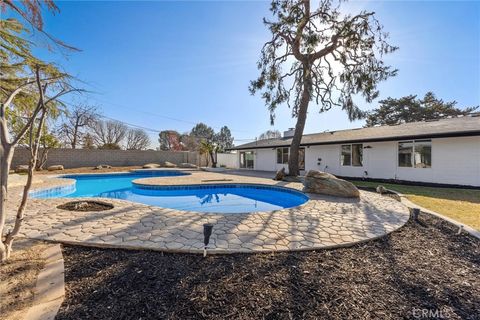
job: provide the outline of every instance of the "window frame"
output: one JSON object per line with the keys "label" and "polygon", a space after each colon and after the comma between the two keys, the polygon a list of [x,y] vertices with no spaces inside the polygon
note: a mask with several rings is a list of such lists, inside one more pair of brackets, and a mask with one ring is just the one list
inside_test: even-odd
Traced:
{"label": "window frame", "polygon": [[[433,144],[432,139],[415,139],[417,140],[412,140],[398,141],[397,146],[397,166],[398,168],[421,169],[431,169],[433,161],[432,160],[432,154]],[[429,143],[430,151],[430,160],[428,166],[417,166],[419,163],[416,162],[416,155],[417,153],[416,148],[417,142],[420,146],[420,144]],[[411,147],[410,166],[400,166],[400,144],[404,143],[403,144],[407,143],[411,143]]]}
{"label": "window frame", "polygon": [[[240,157],[239,162],[239,168],[242,169],[254,169],[255,165],[255,152],[253,151],[241,151],[239,154]],[[251,155],[252,156],[250,160],[248,158],[247,160],[247,155]],[[250,163],[251,165],[251,166],[249,165]],[[243,164],[242,162],[243,159]]]}
{"label": "window frame", "polygon": [[[363,150],[364,148],[363,143],[353,143],[349,144],[344,144],[340,145],[340,162],[341,166],[346,167],[363,167]],[[354,146],[360,146],[358,150],[360,151],[360,157],[359,155],[360,163],[361,164],[354,164],[354,155],[353,157],[354,151]],[[344,164],[344,147],[349,147],[349,153],[348,151],[349,157],[349,164]]]}
{"label": "window frame", "polygon": [[[288,164],[289,156],[289,148],[287,147],[281,147],[276,149],[276,164]],[[282,162],[278,162],[280,158]],[[285,161],[285,157],[286,155],[286,159]],[[285,151],[286,149],[286,153]]]}

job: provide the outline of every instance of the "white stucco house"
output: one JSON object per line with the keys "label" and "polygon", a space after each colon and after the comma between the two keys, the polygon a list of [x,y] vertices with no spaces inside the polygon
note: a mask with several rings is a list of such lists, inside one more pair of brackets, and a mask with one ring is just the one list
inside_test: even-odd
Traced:
{"label": "white stucco house", "polygon": [[[468,116],[431,121],[408,123],[398,125],[323,132],[304,135],[301,142],[300,167],[305,171],[313,169],[324,171],[343,177],[382,179],[471,186],[480,186],[480,114]],[[237,146],[231,149],[236,151],[236,167],[243,169],[274,171],[284,167],[288,170],[289,147],[293,134],[293,129],[285,132],[283,138],[261,140]]]}

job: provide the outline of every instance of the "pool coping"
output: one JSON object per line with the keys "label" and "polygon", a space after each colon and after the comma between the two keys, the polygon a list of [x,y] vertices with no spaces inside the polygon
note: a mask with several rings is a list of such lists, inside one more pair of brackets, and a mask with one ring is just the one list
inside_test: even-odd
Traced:
{"label": "pool coping", "polygon": [[[279,188],[301,193],[310,199],[300,206],[285,209],[247,213],[225,214],[187,211],[151,206],[126,200],[92,197],[80,197],[75,200],[103,200],[114,204],[115,208],[103,214],[97,212],[69,213],[56,209],[56,205],[73,198],[34,199],[35,205],[27,211],[37,212],[41,210],[42,216],[27,214],[23,235],[30,238],[76,245],[129,249],[145,249],[168,252],[203,253],[202,223],[214,223],[214,238],[208,254],[296,251],[326,249],[348,246],[382,237],[402,227],[409,219],[408,209],[395,200],[372,193],[361,191],[361,199],[344,199],[328,196],[306,194],[299,191],[301,184],[296,183],[290,184],[293,188],[268,179],[247,177],[242,177],[246,183],[233,182],[233,184],[256,185]],[[76,180],[58,177],[51,180],[49,187],[37,186],[34,191],[73,184]],[[198,173],[201,177],[207,175],[219,175],[211,173]],[[257,183],[251,181],[264,181],[267,183]]]}
{"label": "pool coping", "polygon": [[[173,189],[173,190],[191,187],[204,187],[204,189],[213,188],[220,185],[237,185],[262,187],[266,189],[279,189],[283,191],[298,195],[306,198],[306,201],[300,205],[273,210],[265,211],[237,212],[224,212],[192,211],[201,214],[208,214],[215,215],[222,214],[233,215],[258,214],[274,212],[291,209],[299,209],[310,201],[311,197],[306,193],[301,190],[289,187],[272,185],[257,183],[241,183],[237,182],[227,183],[210,183],[200,184],[178,185],[157,185],[137,183],[134,181],[145,179],[162,177],[158,176],[156,177],[149,177],[132,180],[132,185],[141,186],[147,190]],[[103,201],[111,200],[112,201],[120,201],[135,204],[139,204],[154,208],[158,208],[188,212],[193,210],[186,210],[157,206],[128,200],[105,197],[69,197],[61,196],[49,198],[43,198],[38,195],[43,193],[54,192],[59,189],[74,189],[77,181],[71,177],[62,176],[55,179],[64,180],[66,183],[59,186],[53,186],[41,188],[36,188],[29,191],[29,197],[46,200],[55,198],[56,199],[75,199],[89,201],[87,200],[103,199]]]}

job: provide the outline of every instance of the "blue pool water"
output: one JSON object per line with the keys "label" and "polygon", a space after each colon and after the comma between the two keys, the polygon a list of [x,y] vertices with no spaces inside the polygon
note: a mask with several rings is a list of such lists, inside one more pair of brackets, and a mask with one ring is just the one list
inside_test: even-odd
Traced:
{"label": "blue pool water", "polygon": [[309,198],[300,192],[284,188],[267,186],[237,184],[239,185],[224,184],[204,186],[180,186],[152,187],[132,184],[132,180],[152,176],[162,176],[183,175],[187,174],[179,171],[152,171],[121,174],[83,175],[74,175],[64,176],[76,180],[75,187],[46,190],[33,193],[32,197],[43,198],[65,197],[69,198],[82,197],[96,197],[120,199],[156,206],[181,210],[222,213],[239,213],[276,210],[301,205]]}

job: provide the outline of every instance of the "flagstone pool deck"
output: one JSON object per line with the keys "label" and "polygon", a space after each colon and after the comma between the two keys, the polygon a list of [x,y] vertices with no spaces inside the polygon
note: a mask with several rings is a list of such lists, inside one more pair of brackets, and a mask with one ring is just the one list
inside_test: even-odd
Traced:
{"label": "flagstone pool deck", "polygon": [[[56,206],[72,200],[64,198],[46,199],[29,199],[21,233],[23,237],[63,243],[89,246],[131,249],[146,249],[172,252],[203,253],[203,223],[210,223],[214,225],[208,253],[259,252],[309,250],[347,246],[383,236],[403,226],[409,220],[409,211],[407,207],[391,198],[370,192],[362,191],[360,199],[348,199],[321,195],[309,194],[310,200],[301,206],[277,211],[233,214],[204,213],[169,209],[114,199],[103,199],[115,205],[113,209],[99,212],[78,212],[61,210]],[[187,176],[144,178],[135,180],[136,183],[152,185],[177,185],[231,183],[250,183],[280,186],[299,190],[303,187],[301,183],[277,181],[263,177],[223,173],[216,173],[188,170],[192,174]],[[73,184],[75,180],[52,177],[48,178],[42,177],[42,181],[34,185],[33,190],[67,186]],[[9,215],[7,222],[12,222],[17,204],[20,199],[21,187],[10,188],[7,204]]]}

